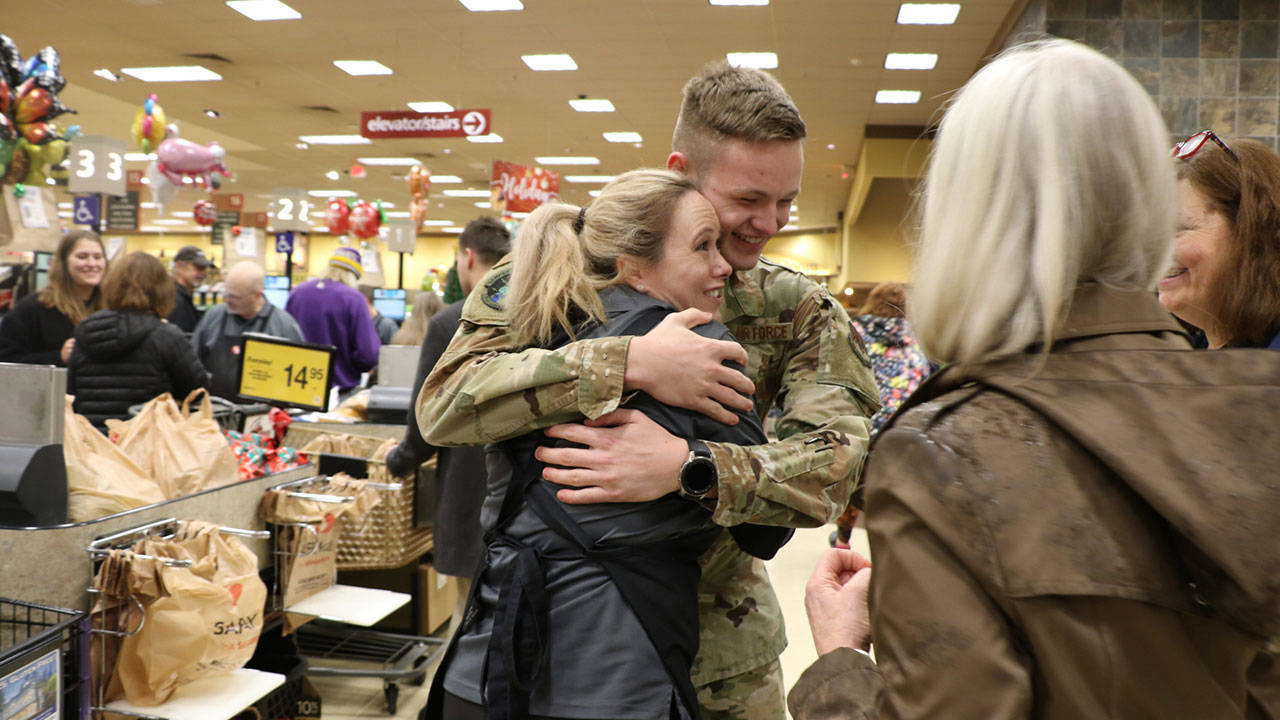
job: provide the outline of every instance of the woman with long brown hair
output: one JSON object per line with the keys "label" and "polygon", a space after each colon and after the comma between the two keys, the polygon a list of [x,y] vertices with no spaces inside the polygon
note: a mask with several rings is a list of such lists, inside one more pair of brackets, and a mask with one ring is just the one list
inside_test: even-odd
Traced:
{"label": "woman with long brown hair", "polygon": [[107,268],[105,249],[96,233],[85,229],[66,233],[57,247],[49,272],[49,283],[45,288],[18,301],[0,324],[0,361],[22,363],[67,366],[74,345],[73,332],[77,325],[102,306],[99,288]]}

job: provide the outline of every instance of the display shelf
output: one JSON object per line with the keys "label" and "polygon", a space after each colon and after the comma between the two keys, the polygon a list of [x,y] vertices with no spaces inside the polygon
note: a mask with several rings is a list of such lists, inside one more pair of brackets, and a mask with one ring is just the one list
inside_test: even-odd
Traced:
{"label": "display shelf", "polygon": [[411,598],[409,594],[380,589],[360,587],[336,584],[298,603],[286,608],[285,612],[306,615],[362,627],[370,627],[409,602]]}
{"label": "display shelf", "polygon": [[285,675],[243,668],[229,674],[200,679],[179,687],[166,703],[153,706],[136,706],[123,699],[107,704],[107,710],[129,714],[165,718],[169,720],[228,720],[284,683]]}

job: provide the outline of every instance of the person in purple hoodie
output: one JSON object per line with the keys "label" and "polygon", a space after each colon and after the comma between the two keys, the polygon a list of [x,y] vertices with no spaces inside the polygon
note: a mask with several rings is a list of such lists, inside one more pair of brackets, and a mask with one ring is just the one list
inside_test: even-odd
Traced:
{"label": "person in purple hoodie", "polygon": [[341,391],[347,391],[359,385],[360,374],[374,369],[377,363],[380,341],[369,314],[364,298],[355,287],[362,273],[359,251],[349,247],[339,247],[331,257],[325,277],[305,282],[291,292],[285,309],[299,324],[307,342],[334,346],[334,385]]}

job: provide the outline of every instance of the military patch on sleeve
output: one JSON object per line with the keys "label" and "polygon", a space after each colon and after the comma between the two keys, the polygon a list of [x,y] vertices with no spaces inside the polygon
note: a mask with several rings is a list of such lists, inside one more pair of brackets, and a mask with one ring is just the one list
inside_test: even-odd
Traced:
{"label": "military patch on sleeve", "polygon": [[794,330],[792,322],[781,323],[742,325],[733,327],[732,332],[740,343],[748,343],[786,342],[794,339]]}
{"label": "military patch on sleeve", "polygon": [[511,270],[509,266],[504,268],[490,278],[481,290],[481,298],[484,304],[494,310],[501,311],[505,309],[505,300],[509,285]]}
{"label": "military patch on sleeve", "polygon": [[864,367],[868,368],[872,368],[872,363],[863,338],[859,332],[857,326],[851,322],[849,336],[851,348],[855,357],[859,360]]}

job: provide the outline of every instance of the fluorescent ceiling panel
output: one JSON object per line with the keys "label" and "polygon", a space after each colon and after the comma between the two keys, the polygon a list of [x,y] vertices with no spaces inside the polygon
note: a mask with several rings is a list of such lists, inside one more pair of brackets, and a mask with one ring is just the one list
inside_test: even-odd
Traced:
{"label": "fluorescent ceiling panel", "polygon": [[522,55],[521,58],[530,69],[537,71],[566,71],[577,70],[578,66],[571,56],[567,54],[533,54],[529,55]]}
{"label": "fluorescent ceiling panel", "polygon": [[354,134],[345,134],[343,135],[308,135],[298,136],[299,140],[306,143],[316,145],[348,145],[371,144],[371,140],[360,135]]}
{"label": "fluorescent ceiling panel", "polygon": [[98,77],[114,82],[120,80],[119,76],[109,69],[105,68],[94,70],[93,74]]}
{"label": "fluorescent ceiling panel", "polygon": [[181,82],[214,81],[223,80],[222,76],[217,73],[202,66],[196,65],[194,66],[166,66],[122,68],[121,72],[144,82]]}
{"label": "fluorescent ceiling panel", "polygon": [[298,11],[278,0],[229,0],[225,3],[234,10],[255,21],[266,21],[300,19],[302,15]]}
{"label": "fluorescent ceiling panel", "polygon": [[455,108],[448,103],[440,101],[419,101],[407,103],[409,107],[416,112],[424,113],[445,112],[452,112]]}
{"label": "fluorescent ceiling panel", "polygon": [[124,160],[132,162],[145,162],[156,159],[157,155],[153,153],[131,152],[127,152],[124,156]]}
{"label": "fluorescent ceiling panel", "polygon": [[601,175],[566,175],[564,180],[574,183],[607,183],[614,180],[617,176]]}
{"label": "fluorescent ceiling panel", "polygon": [[470,135],[465,137],[469,142],[478,143],[500,143],[504,141],[502,136],[495,133],[491,133],[486,135]]}
{"label": "fluorescent ceiling panel", "polygon": [[893,70],[933,70],[937,65],[938,55],[934,53],[887,53],[883,68]]}
{"label": "fluorescent ceiling panel", "polygon": [[620,132],[604,132],[603,136],[606,141],[614,143],[633,143],[644,142],[641,134],[637,132],[622,131]]}
{"label": "fluorescent ceiling panel", "polygon": [[875,101],[878,104],[913,104],[919,102],[921,95],[921,91],[901,90],[881,90],[876,92]]}
{"label": "fluorescent ceiling panel", "polygon": [[421,161],[412,157],[361,157],[356,160],[362,164],[372,166],[406,166],[410,167],[421,164]]}
{"label": "fluorescent ceiling panel", "polygon": [[456,226],[442,227],[441,231],[445,233],[458,234],[462,233],[464,229],[463,227]]}
{"label": "fluorescent ceiling panel", "polygon": [[442,191],[445,196],[454,197],[468,197],[487,198],[491,196],[490,190],[466,189],[451,189]]}
{"label": "fluorescent ceiling panel", "polygon": [[307,193],[313,197],[319,197],[326,198],[330,197],[334,198],[343,197],[354,197],[358,194],[353,191],[345,190],[311,190]]}
{"label": "fluorescent ceiling panel", "polygon": [[769,52],[731,52],[726,54],[726,59],[731,66],[736,67],[762,69],[776,69],[778,65],[777,53]]}
{"label": "fluorescent ceiling panel", "polygon": [[464,182],[459,176],[453,175],[432,175],[429,180],[434,184],[455,184]]}
{"label": "fluorescent ceiling panel", "polygon": [[599,158],[590,156],[540,156],[534,158],[539,165],[600,165]]}
{"label": "fluorescent ceiling panel", "polygon": [[335,66],[353,76],[393,75],[393,71],[388,67],[375,60],[337,60],[332,62]]}
{"label": "fluorescent ceiling panel", "polygon": [[962,5],[955,3],[901,3],[897,19],[897,24],[915,24],[938,25],[955,24]]}
{"label": "fluorescent ceiling panel", "polygon": [[615,107],[609,99],[575,99],[569,100],[569,104],[577,111],[582,112],[615,112]]}
{"label": "fluorescent ceiling panel", "polygon": [[709,0],[709,4],[715,6],[767,6],[770,0]]}
{"label": "fluorescent ceiling panel", "polygon": [[473,12],[506,11],[521,10],[525,8],[520,0],[459,0],[460,3],[469,10]]}
{"label": "fluorescent ceiling panel", "polygon": [[491,202],[487,201],[483,201],[474,203],[475,207],[483,209],[491,209]]}
{"label": "fluorescent ceiling panel", "polygon": [[437,226],[448,226],[453,224],[453,221],[447,220],[435,220],[430,219],[423,221],[422,225]]}

